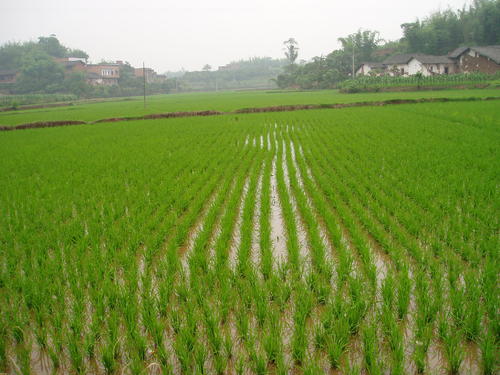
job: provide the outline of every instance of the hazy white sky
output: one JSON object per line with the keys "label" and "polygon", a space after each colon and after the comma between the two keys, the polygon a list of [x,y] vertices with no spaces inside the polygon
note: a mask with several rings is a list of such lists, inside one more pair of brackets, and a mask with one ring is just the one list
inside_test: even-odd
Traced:
{"label": "hazy white sky", "polygon": [[142,61],[159,72],[184,68],[188,70],[200,70],[204,64],[210,64],[214,68],[234,60],[257,56],[283,57],[283,40],[293,37],[300,43],[299,59],[306,59],[328,53],[339,46],[337,38],[354,32],[360,28],[380,31],[383,39],[396,39],[401,37],[400,24],[424,17],[432,11],[449,7],[455,9],[471,3],[471,0],[341,0],[215,0],[209,1],[187,0],[178,1],[162,0],[0,0],[0,44],[10,41],[36,40],[38,36],[55,34],[64,45],[85,50],[92,61],[109,60],[125,60],[136,66],[142,65]]}

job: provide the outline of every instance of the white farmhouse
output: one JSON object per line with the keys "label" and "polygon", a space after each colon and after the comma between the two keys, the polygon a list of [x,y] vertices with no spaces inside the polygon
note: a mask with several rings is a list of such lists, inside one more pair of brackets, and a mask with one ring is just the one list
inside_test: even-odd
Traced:
{"label": "white farmhouse", "polygon": [[404,54],[400,55],[397,55],[390,57],[383,62],[386,68],[387,73],[392,76],[406,76],[413,75],[420,73],[424,76],[428,76],[440,74],[450,74],[455,73],[456,67],[455,62],[447,56],[438,56],[418,54]]}
{"label": "white farmhouse", "polygon": [[408,74],[411,75],[417,74],[419,71],[424,76],[429,76],[439,74],[451,74],[455,73],[455,62],[447,56],[419,55],[416,55],[408,62]]}

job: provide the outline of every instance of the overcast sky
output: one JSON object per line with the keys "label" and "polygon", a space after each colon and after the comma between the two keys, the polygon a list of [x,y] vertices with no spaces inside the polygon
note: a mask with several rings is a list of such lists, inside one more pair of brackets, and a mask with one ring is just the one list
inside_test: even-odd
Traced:
{"label": "overcast sky", "polygon": [[382,39],[393,40],[401,37],[400,24],[427,16],[430,12],[450,7],[454,9],[470,4],[472,0],[341,0],[214,0],[210,1],[186,0],[178,1],[159,0],[0,0],[0,42],[35,40],[40,36],[55,34],[64,45],[85,50],[93,62],[104,60],[124,60],[141,67],[143,62],[161,73],[170,70],[200,70],[204,64],[210,64],[214,69],[231,61],[257,56],[283,57],[283,40],[293,37],[300,43],[299,59],[307,59],[328,53],[339,47],[337,38],[353,33],[360,28],[380,31]]}

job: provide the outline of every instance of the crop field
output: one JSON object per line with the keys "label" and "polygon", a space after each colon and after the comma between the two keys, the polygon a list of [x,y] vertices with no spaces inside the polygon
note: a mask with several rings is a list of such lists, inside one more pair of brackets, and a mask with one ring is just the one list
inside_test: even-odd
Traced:
{"label": "crop field", "polygon": [[[500,329],[498,284],[499,248],[500,119],[498,101],[481,102],[439,103],[167,119],[0,132],[0,371],[15,374],[216,374],[498,374]],[[54,114],[69,109],[47,109]]]}
{"label": "crop field", "polygon": [[500,89],[473,89],[469,90],[445,90],[409,92],[342,94],[334,90],[308,91],[258,91],[195,93],[160,95],[148,97],[145,109],[142,97],[127,98],[95,103],[76,102],[71,106],[0,112],[0,126],[14,125],[39,121],[65,121],[69,120],[90,121],[116,117],[139,116],[149,114],[183,111],[198,111],[211,110],[227,112],[244,108],[265,107],[284,105],[317,104],[335,104],[339,103],[368,102],[397,99],[446,98],[473,98],[500,97]]}

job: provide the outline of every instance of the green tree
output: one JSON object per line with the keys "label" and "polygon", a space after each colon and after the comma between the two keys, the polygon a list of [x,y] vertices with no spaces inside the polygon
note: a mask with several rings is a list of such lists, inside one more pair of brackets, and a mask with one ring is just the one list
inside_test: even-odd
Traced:
{"label": "green tree", "polygon": [[338,40],[342,45],[342,51],[352,56],[353,52],[357,61],[367,61],[371,59],[372,54],[377,48],[382,40],[380,39],[380,35],[378,31],[366,30],[360,30],[355,33],[349,35],[345,37],[338,38]]}
{"label": "green tree", "polygon": [[60,64],[58,64],[45,52],[37,49],[36,48],[23,56],[19,79],[16,81],[16,91],[21,93],[34,92],[56,92],[61,90],[64,79],[64,71]]}
{"label": "green tree", "polygon": [[84,51],[80,49],[68,49],[67,54],[66,52],[67,57],[71,57],[82,58],[86,60],[87,61],[89,57],[89,55]]}
{"label": "green tree", "polygon": [[85,74],[80,72],[76,72],[66,76],[64,80],[63,85],[64,91],[69,92],[76,95],[80,97],[85,96],[90,92],[91,88],[86,82],[85,78]]}
{"label": "green tree", "polygon": [[39,37],[38,44],[41,50],[42,50],[52,57],[57,57],[59,58],[66,57],[67,53],[67,48],[60,44],[59,40],[53,35],[47,37]]}

